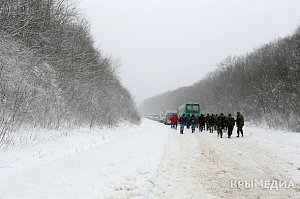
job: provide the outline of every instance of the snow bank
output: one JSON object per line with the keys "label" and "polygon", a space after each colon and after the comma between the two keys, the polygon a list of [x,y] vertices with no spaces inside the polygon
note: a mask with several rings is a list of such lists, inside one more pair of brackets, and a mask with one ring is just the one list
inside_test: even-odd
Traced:
{"label": "snow bank", "polygon": [[5,149],[0,149],[0,178],[15,174],[25,169],[31,168],[41,164],[46,163],[89,149],[123,136],[136,132],[140,127],[132,125],[128,123],[124,123],[117,128],[112,128],[94,129],[86,128],[57,130],[37,129],[24,129],[10,134],[11,144]]}
{"label": "snow bank", "polygon": [[153,180],[156,176],[165,152],[167,144],[168,136],[172,130],[167,126],[148,120],[143,120],[141,126],[128,126],[117,129],[111,129],[95,130],[91,132],[87,129],[82,129],[72,133],[70,136],[53,136],[50,131],[47,136],[32,140],[42,140],[39,142],[33,142],[22,149],[20,148],[9,149],[1,152],[0,157],[1,166],[0,171],[1,176],[0,185],[0,199],[27,198],[33,199],[72,198],[90,198],[94,199],[99,198],[109,198],[113,199],[122,198],[148,198]]}

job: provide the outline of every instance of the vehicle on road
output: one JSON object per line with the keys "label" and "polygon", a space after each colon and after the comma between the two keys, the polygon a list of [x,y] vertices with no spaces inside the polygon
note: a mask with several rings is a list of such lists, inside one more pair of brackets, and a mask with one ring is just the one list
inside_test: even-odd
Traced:
{"label": "vehicle on road", "polygon": [[184,104],[179,107],[177,112],[178,116],[182,116],[184,114],[185,116],[190,115],[196,115],[194,116],[199,117],[200,113],[201,113],[200,108],[200,107],[199,103],[186,103]]}
{"label": "vehicle on road", "polygon": [[166,111],[162,111],[159,116],[159,122],[164,123],[165,121],[165,119]]}
{"label": "vehicle on road", "polygon": [[154,121],[159,121],[160,117],[160,116],[156,114],[151,114],[153,115],[149,115],[148,118]]}
{"label": "vehicle on road", "polygon": [[172,115],[177,114],[177,112],[175,111],[168,111],[165,113],[164,120],[164,124],[169,125],[171,125],[171,120],[170,119]]}

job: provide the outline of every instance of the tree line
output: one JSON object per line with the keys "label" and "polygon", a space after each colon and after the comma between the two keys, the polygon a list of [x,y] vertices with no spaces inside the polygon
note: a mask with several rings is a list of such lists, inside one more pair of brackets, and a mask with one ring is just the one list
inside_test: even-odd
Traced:
{"label": "tree line", "polygon": [[127,121],[138,123],[140,119],[131,95],[121,84],[117,74],[119,64],[118,60],[104,55],[100,50],[96,48],[90,32],[89,25],[85,18],[81,15],[72,2],[67,0],[0,0],[0,143],[4,141],[10,131],[18,129],[23,125],[33,127],[51,128],[87,126],[91,127],[107,125],[115,125],[122,121]]}
{"label": "tree line", "polygon": [[266,124],[270,127],[277,128],[284,128],[297,131],[300,131],[300,30],[299,26],[293,34],[284,38],[277,39],[256,49],[251,52],[241,56],[229,56],[219,64],[217,70],[209,74],[203,79],[191,86],[164,93],[154,97],[145,100],[141,105],[141,110],[143,114],[153,114],[158,113],[163,110],[173,110],[188,101],[200,103],[203,112],[212,113],[234,113],[238,110],[245,115],[245,119],[260,124]]}

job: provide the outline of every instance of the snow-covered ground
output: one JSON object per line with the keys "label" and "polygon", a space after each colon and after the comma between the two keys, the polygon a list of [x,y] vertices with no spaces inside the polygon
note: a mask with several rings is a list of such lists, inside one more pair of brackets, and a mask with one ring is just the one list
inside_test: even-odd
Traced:
{"label": "snow-covered ground", "polygon": [[55,141],[44,142],[39,145],[37,140],[34,146],[28,146],[23,149],[15,148],[2,151],[0,155],[0,199],[25,198],[31,199],[62,198],[79,198],[83,199],[92,198],[130,198],[134,196],[145,198],[148,192],[151,181],[156,174],[165,150],[168,135],[163,125],[159,125],[150,121],[144,121],[141,126],[127,126],[123,129],[107,130],[100,130],[91,133],[85,132],[73,132],[72,136],[55,136]]}
{"label": "snow-covered ground", "polygon": [[[87,199],[126,198],[219,198],[289,198],[300,198],[300,137],[300,133],[295,133],[262,129],[255,127],[245,127],[245,137],[228,139],[224,135],[223,139],[217,138],[216,133],[212,134],[205,132],[192,134],[189,129],[182,135],[168,126],[145,119],[140,126],[124,126],[117,129],[104,129],[91,132],[87,129],[68,133],[65,137],[57,132],[44,132],[41,137],[35,132],[30,133],[31,139],[20,138],[22,144],[26,139],[31,141],[22,147],[12,147],[0,152],[0,199],[29,198],[71,198]],[[232,180],[248,181],[261,179],[267,181],[292,181],[294,186],[287,189],[272,190],[259,188],[247,189],[232,187]]]}
{"label": "snow-covered ground", "polygon": [[0,150],[0,178],[14,174],[15,174],[25,169],[30,168],[68,156],[71,154],[78,153],[84,150],[95,147],[120,137],[136,132],[140,127],[130,125],[130,124],[125,123],[118,128],[110,129],[109,128],[103,129],[92,129],[88,128],[72,129],[65,129],[57,131],[56,130],[34,129],[23,129],[10,135],[10,145],[7,147],[3,146]]}
{"label": "snow-covered ground", "polygon": [[[253,127],[244,129],[244,138],[236,138],[235,136],[231,139],[226,138],[226,134],[222,139],[217,137],[217,133],[199,132],[192,134],[188,129],[184,135],[173,133],[157,178],[154,182],[151,198],[253,198],[300,198],[300,170],[296,167],[300,167],[300,133],[285,133],[281,131],[267,130]],[[255,188],[254,186],[248,189],[244,185],[235,187],[237,182],[260,182],[261,179],[263,183],[271,183],[276,181],[277,183],[292,182],[295,188],[276,190],[276,184],[270,190],[268,185]]]}

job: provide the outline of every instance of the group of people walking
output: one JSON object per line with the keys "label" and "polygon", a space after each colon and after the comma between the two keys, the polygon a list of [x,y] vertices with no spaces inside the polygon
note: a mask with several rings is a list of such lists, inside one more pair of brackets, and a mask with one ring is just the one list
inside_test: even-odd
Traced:
{"label": "group of people walking", "polygon": [[225,131],[227,131],[228,137],[229,138],[231,138],[233,130],[235,125],[237,126],[237,137],[243,136],[244,117],[243,116],[240,112],[237,112],[236,119],[230,114],[229,113],[227,117],[222,113],[218,115],[219,114],[207,114],[206,116],[202,114],[198,117],[194,115],[184,115],[184,114],[180,117],[179,117],[175,114],[170,117],[171,123],[171,128],[173,128],[177,129],[177,124],[180,124],[180,134],[183,134],[185,126],[189,129],[190,128],[192,129],[192,133],[194,133],[197,125],[201,133],[205,129],[211,133],[212,133],[217,130],[217,133],[218,137],[222,138]]}

